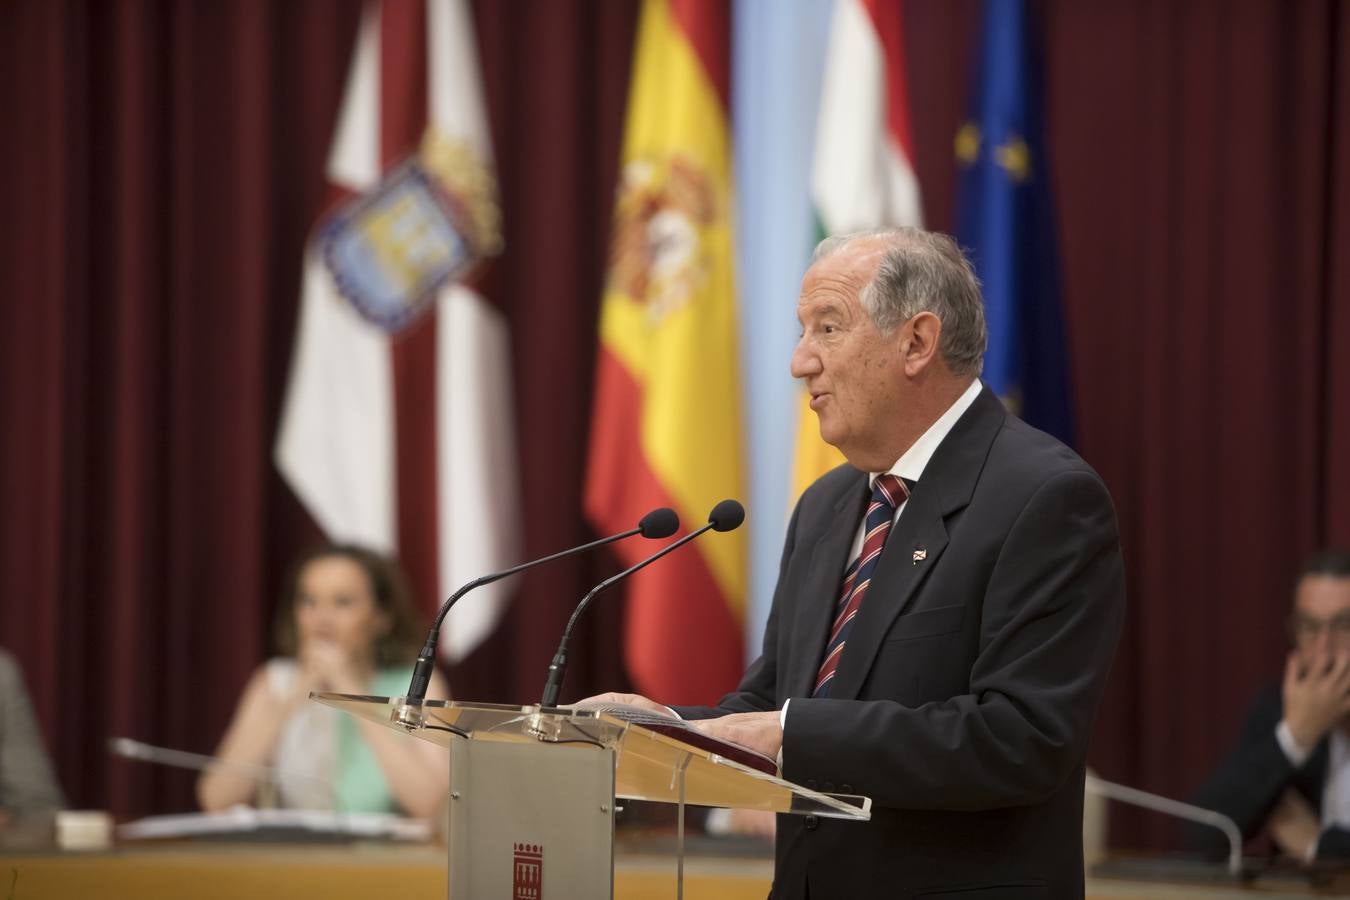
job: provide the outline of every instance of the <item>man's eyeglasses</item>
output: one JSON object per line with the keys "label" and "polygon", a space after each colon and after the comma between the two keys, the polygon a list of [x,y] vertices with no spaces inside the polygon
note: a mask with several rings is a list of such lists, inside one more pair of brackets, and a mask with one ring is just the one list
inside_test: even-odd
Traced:
{"label": "man's eyeglasses", "polygon": [[1325,629],[1333,640],[1350,642],[1350,612],[1326,620],[1318,619],[1299,614],[1291,615],[1287,623],[1287,628],[1291,639],[1295,644],[1312,643]]}

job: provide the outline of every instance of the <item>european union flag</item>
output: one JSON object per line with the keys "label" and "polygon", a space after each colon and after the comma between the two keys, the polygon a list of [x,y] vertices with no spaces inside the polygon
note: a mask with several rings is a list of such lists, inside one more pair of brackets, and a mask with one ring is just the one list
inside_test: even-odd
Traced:
{"label": "european union flag", "polygon": [[985,356],[984,379],[1027,422],[1072,444],[1072,415],[1053,213],[1046,166],[1039,67],[1028,41],[1024,0],[986,0],[971,116],[957,134],[955,148],[960,169],[957,239],[971,255],[984,288],[990,342]]}

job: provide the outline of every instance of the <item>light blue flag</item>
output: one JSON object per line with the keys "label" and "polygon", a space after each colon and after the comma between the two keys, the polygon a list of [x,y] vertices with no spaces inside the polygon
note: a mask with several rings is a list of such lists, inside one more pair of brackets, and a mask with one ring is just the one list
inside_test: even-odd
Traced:
{"label": "light blue flag", "polygon": [[750,553],[749,591],[745,625],[747,659],[757,657],[777,575],[788,514],[797,407],[795,386],[788,369],[798,333],[794,304],[816,240],[816,227],[810,193],[811,162],[831,8],[829,0],[736,0],[733,15],[733,133],[738,216],[737,263],[744,402],[749,465]]}

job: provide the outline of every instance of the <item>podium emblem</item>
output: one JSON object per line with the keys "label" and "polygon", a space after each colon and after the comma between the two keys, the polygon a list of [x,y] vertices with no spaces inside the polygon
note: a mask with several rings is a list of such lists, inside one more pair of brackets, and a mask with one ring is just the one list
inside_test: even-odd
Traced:
{"label": "podium emblem", "polygon": [[512,900],[542,900],[542,844],[515,843],[514,848],[513,879],[513,889]]}

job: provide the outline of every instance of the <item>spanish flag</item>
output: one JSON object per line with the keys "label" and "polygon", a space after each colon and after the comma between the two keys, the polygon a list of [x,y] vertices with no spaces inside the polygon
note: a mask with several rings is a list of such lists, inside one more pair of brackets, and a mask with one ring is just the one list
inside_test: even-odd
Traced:
{"label": "spanish flag", "polygon": [[[686,529],[702,524],[718,500],[743,497],[737,328],[734,298],[731,163],[727,117],[729,85],[729,19],[727,5],[696,0],[645,0],[639,25],[613,231],[610,267],[600,315],[600,335],[585,502],[588,517],[602,534],[628,529],[649,509],[667,504],[677,510]],[[709,703],[736,686],[743,664],[741,626],[746,577],[745,532],[710,533],[628,581],[626,668],[639,691],[667,703]],[[655,550],[643,541],[617,544],[627,565]]]}

